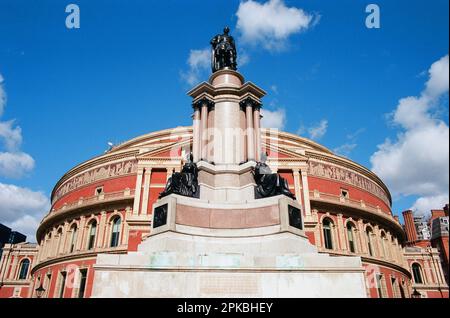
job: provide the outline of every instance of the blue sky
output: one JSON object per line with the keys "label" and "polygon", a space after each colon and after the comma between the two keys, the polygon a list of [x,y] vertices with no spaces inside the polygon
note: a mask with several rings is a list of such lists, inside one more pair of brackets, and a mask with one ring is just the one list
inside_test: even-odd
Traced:
{"label": "blue sky", "polygon": [[[190,124],[190,98],[185,94],[195,81],[207,80],[210,71],[201,53],[208,48],[210,39],[228,25],[236,39],[241,63],[239,70],[245,77],[269,92],[264,101],[266,120],[284,130],[314,138],[320,143],[381,174],[394,195],[393,211],[397,213],[413,206],[423,213],[431,205],[440,209],[448,199],[448,174],[448,118],[448,84],[440,73],[448,74],[449,1],[368,1],[352,0],[330,1],[180,1],[126,1],[0,0],[0,89],[8,98],[0,106],[0,222],[31,234],[48,204],[46,200],[58,179],[73,166],[106,150],[108,140],[116,143],[156,130]],[[369,29],[365,27],[366,5],[376,3],[380,8],[381,29]],[[409,96],[418,97],[407,108],[422,107],[412,123],[400,116],[399,100]],[[65,8],[72,2],[80,7],[80,29],[67,29]],[[431,94],[432,84],[440,86],[440,90],[424,102],[419,96]],[[430,147],[417,142],[428,138],[433,142]],[[385,166],[407,168],[407,174]],[[380,145],[384,145],[382,153],[375,154]],[[408,158],[404,166],[401,158]]]}

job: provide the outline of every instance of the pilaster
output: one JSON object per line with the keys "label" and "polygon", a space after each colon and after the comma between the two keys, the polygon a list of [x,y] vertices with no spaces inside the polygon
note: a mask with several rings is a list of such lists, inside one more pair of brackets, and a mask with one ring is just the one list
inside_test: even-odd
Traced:
{"label": "pilaster", "polygon": [[139,167],[137,171],[137,175],[135,191],[135,195],[133,209],[133,214],[138,215],[139,213],[140,202],[141,198],[142,186],[142,181],[143,177],[144,169],[143,167]]}
{"label": "pilaster", "polygon": [[311,215],[310,199],[309,194],[309,188],[307,174],[307,169],[305,166],[303,169],[303,167],[299,170],[301,170],[302,186],[303,193],[304,207],[305,211],[305,215]]}
{"label": "pilaster", "polygon": [[147,213],[148,206],[149,190],[150,186],[151,174],[152,168],[148,167],[149,168],[145,168],[144,179],[144,186],[143,193],[142,204],[140,214],[142,215],[146,215]]}

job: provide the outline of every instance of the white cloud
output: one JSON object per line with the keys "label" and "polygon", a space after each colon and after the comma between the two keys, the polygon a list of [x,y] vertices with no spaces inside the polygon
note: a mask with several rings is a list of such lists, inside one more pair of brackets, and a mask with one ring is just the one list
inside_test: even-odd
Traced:
{"label": "white cloud", "polygon": [[21,232],[27,235],[29,240],[34,240],[35,231],[39,221],[42,217],[50,208],[50,202],[46,195],[41,192],[33,191],[27,188],[19,187],[15,185],[0,183],[0,221],[14,230]]}
{"label": "white cloud", "polygon": [[346,135],[347,142],[333,149],[333,151],[337,154],[345,157],[349,157],[350,153],[358,146],[357,141],[359,135],[365,131],[365,128],[361,128],[353,132]]}
{"label": "white cloud", "polygon": [[313,15],[307,13],[299,8],[291,7],[287,7],[282,0],[270,0],[262,4],[253,0],[249,0],[240,3],[238,10],[236,14],[238,19],[237,24],[237,28],[241,33],[243,42],[257,45],[261,45],[266,49],[270,51],[283,50],[286,46],[288,37],[293,34],[298,33],[307,29],[313,24],[317,24],[318,19],[314,19]]}
{"label": "white cloud", "polygon": [[199,50],[191,50],[188,58],[187,63],[189,65],[189,69],[186,71],[181,71],[181,75],[182,79],[188,83],[189,85],[193,85],[197,84],[200,80],[200,76],[206,76],[206,72],[211,65],[211,53],[210,49],[206,48]]}
{"label": "white cloud", "polygon": [[420,96],[412,96],[401,99],[396,109],[392,114],[393,122],[402,129],[394,141],[387,139],[371,157],[372,170],[385,181],[395,195],[411,195],[420,196],[412,206],[418,213],[423,214],[429,213],[429,207],[441,208],[443,201],[448,200],[449,182],[449,127],[445,122],[437,118],[433,110],[444,95],[448,93],[449,79],[449,65],[448,55],[432,64],[428,72],[429,78]]}
{"label": "white cloud", "polygon": [[[35,231],[43,214],[49,210],[50,206],[50,202],[46,195],[41,192],[37,192],[30,189],[11,184],[7,184],[0,182],[0,222],[13,229],[27,235],[28,241],[35,241]],[[22,142],[22,131],[20,127],[14,125],[14,120],[4,121],[0,121],[0,177],[15,178],[19,178],[34,168],[35,163],[33,158],[28,154],[21,151],[20,149]],[[3,79],[0,73],[0,120],[6,103],[6,94],[2,85]]]}
{"label": "white cloud", "polygon": [[21,178],[24,174],[33,170],[35,163],[34,159],[29,155],[25,153],[21,152],[0,152],[0,175],[10,178]]}
{"label": "white cloud", "polygon": [[250,61],[250,56],[246,51],[242,50],[240,50],[237,55],[237,66],[238,68],[243,66],[249,63]]}
{"label": "white cloud", "polygon": [[201,50],[191,50],[189,55],[188,62],[189,66],[194,69],[204,68],[208,68],[210,66],[211,58],[211,53],[209,49],[205,49]]}
{"label": "white cloud", "polygon": [[20,146],[22,142],[22,132],[20,127],[13,127],[14,123],[14,119],[9,121],[3,122],[0,121],[0,140],[3,140],[3,142],[7,150],[12,151],[13,151],[17,150]]}
{"label": "white cloud", "polygon": [[333,153],[334,152],[339,155],[346,157],[348,157],[351,152],[357,147],[357,144],[355,143],[346,143],[333,149]]}
{"label": "white cloud", "polygon": [[431,210],[434,209],[440,209],[446,205],[449,201],[449,195],[447,194],[440,194],[442,195],[430,196],[420,197],[420,198],[416,200],[411,209],[415,214],[420,215],[426,215],[428,216]]}
{"label": "white cloud", "polygon": [[328,126],[328,121],[324,119],[323,119],[315,126],[308,128],[308,132],[310,139],[315,140],[317,140],[321,138],[326,134]]}
{"label": "white cloud", "polygon": [[281,130],[283,130],[285,125],[286,119],[286,113],[284,109],[280,108],[273,111],[272,111],[265,109],[261,109],[261,115],[263,116],[261,122],[261,126],[265,128],[273,128]]}
{"label": "white cloud", "polygon": [[[22,143],[22,129],[18,126],[14,126],[14,120],[4,121],[0,121],[0,146],[5,147],[4,152],[0,147],[0,176],[11,178],[19,178],[34,168],[34,161],[31,156],[19,150]],[[3,87],[3,83],[4,79],[0,73],[0,117],[6,105],[6,94]]]}

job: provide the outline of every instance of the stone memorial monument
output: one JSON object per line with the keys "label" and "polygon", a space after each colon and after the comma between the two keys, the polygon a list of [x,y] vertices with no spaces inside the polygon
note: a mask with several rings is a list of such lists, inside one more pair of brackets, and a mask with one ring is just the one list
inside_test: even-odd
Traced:
{"label": "stone memorial monument", "polygon": [[193,130],[192,153],[181,171],[173,174],[157,202],[153,206],[153,220],[151,234],[138,246],[138,250],[125,255],[99,254],[95,268],[93,297],[366,297],[364,270],[359,257],[332,257],[328,254],[318,253],[316,247],[310,243],[304,232],[302,203],[290,192],[288,182],[269,167],[261,145],[260,125],[263,90],[251,82],[245,82],[243,77],[237,70],[235,41],[226,27],[223,33],[214,37],[211,41],[212,74],[207,82],[201,83],[187,93],[193,98]]}

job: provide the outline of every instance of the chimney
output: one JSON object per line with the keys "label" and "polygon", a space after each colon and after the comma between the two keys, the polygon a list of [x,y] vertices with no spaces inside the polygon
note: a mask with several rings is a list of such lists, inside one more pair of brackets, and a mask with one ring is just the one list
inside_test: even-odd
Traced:
{"label": "chimney", "polygon": [[399,216],[397,215],[395,215],[393,216],[395,220],[399,223],[400,223],[399,218]]}
{"label": "chimney", "polygon": [[408,242],[414,242],[418,239],[416,230],[414,222],[414,218],[412,210],[408,210],[403,212],[402,213],[404,220],[405,226],[405,230]]}
{"label": "chimney", "polygon": [[445,215],[444,210],[431,210],[431,217],[429,221],[430,226],[431,225],[433,220],[440,217],[444,217]]}

